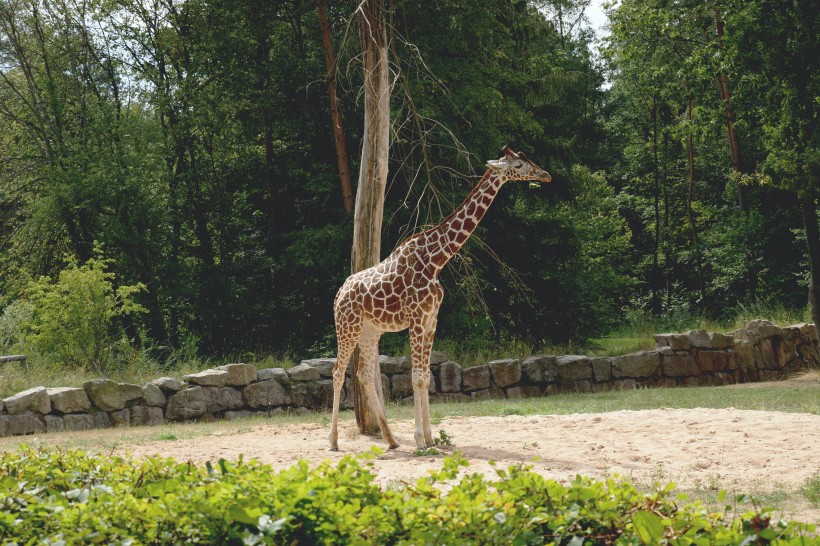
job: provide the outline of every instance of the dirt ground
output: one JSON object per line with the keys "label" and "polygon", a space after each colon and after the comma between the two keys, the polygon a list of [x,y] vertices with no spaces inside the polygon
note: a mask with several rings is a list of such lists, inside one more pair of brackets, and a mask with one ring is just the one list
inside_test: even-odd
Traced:
{"label": "dirt ground", "polygon": [[[723,488],[733,494],[746,493],[760,496],[766,506],[779,505],[781,518],[820,523],[820,508],[812,506],[799,491],[809,477],[820,473],[820,415],[735,410],[731,409],[666,409],[552,416],[451,417],[434,426],[434,437],[442,428],[453,440],[453,447],[444,448],[446,452],[461,451],[471,463],[468,471],[494,475],[490,460],[503,467],[524,462],[546,476],[567,482],[579,474],[599,478],[620,475],[645,488],[654,482],[674,482],[694,499],[711,500]],[[314,464],[326,459],[336,461],[346,454],[366,453],[373,444],[385,448],[382,439],[358,435],[354,421],[346,420],[340,423],[339,452],[328,452],[328,427],[317,424],[255,426],[210,436],[121,447],[119,453],[143,456],[158,454],[196,462],[219,459],[253,458],[282,470],[301,458]],[[401,445],[398,450],[388,451],[374,463],[380,484],[413,480],[441,466],[442,456],[415,456],[412,420],[391,421],[391,429]]]}

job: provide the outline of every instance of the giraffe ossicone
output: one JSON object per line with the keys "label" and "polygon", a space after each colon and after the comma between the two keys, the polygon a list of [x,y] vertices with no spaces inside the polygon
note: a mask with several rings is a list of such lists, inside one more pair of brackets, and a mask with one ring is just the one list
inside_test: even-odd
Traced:
{"label": "giraffe ossicone", "polygon": [[457,253],[473,232],[505,182],[512,180],[533,180],[545,183],[552,182],[550,174],[533,163],[521,152],[517,153],[505,145],[501,159],[487,161],[488,170],[462,203],[436,226],[414,235],[404,241],[381,263],[350,276],[339,290],[334,301],[334,313],[338,346],[337,359],[333,372],[334,394],[330,438],[330,450],[338,450],[338,414],[346,367],[357,344],[360,349],[360,364],[357,370],[357,376],[364,389],[367,404],[377,420],[382,435],[391,449],[399,447],[387,424],[384,408],[375,387],[375,367],[379,337],[385,332],[394,332],[409,329],[412,359],[412,383],[414,398],[415,438],[418,449],[433,446],[429,412],[430,357],[437,323],[437,316],[444,294],[438,279],[441,269]]}

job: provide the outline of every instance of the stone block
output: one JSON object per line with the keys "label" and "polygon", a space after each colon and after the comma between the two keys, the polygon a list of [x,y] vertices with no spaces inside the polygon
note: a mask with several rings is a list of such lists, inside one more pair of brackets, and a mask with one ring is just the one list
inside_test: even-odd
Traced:
{"label": "stone block", "polygon": [[320,381],[294,383],[291,390],[292,403],[293,405],[310,409],[320,409],[332,407],[333,395],[332,380],[318,380]]}
{"label": "stone block", "polygon": [[276,368],[270,368],[262,369],[257,371],[257,379],[260,381],[276,380],[280,383],[285,384],[289,383],[290,379],[286,370],[278,367]]}
{"label": "stone block", "polygon": [[444,362],[448,361],[449,359],[445,353],[436,350],[431,351],[430,362],[431,366],[437,366]]}
{"label": "stone block", "polygon": [[488,365],[481,365],[462,369],[462,379],[461,377],[463,391],[467,392],[486,389],[490,388],[490,371]]}
{"label": "stone block", "polygon": [[381,372],[389,375],[403,373],[409,373],[412,368],[411,360],[404,356],[398,357],[392,357],[384,355],[380,355],[379,359],[380,369]]}
{"label": "stone block", "polygon": [[543,387],[530,385],[526,385],[522,386],[514,386],[506,388],[506,398],[517,399],[534,397],[538,397],[542,396],[544,389]]}
{"label": "stone block", "polygon": [[612,376],[612,368],[611,359],[607,357],[601,357],[599,358],[591,358],[590,361],[592,368],[594,381],[600,383],[609,381]]}
{"label": "stone block", "polygon": [[320,380],[321,378],[319,371],[315,368],[303,363],[302,363],[287,370],[288,375],[291,381],[297,382],[316,381]]}
{"label": "stone block", "polygon": [[765,320],[752,320],[743,328],[732,333],[735,340],[745,340],[753,343],[757,343],[765,338],[775,337],[773,336],[784,337],[783,329]]}
{"label": "stone block", "polygon": [[582,380],[591,380],[593,377],[592,367],[588,357],[579,355],[568,355],[561,356],[556,359],[559,380],[563,383],[567,383]]}
{"label": "stone block", "polygon": [[156,385],[151,383],[142,385],[143,395],[143,400],[146,405],[154,407],[164,407],[167,401],[167,399],[161,388]]}
{"label": "stone block", "polygon": [[738,369],[754,369],[756,363],[754,345],[751,341],[739,339],[735,341],[733,348],[733,354],[734,366]]}
{"label": "stone block", "polygon": [[801,324],[792,325],[799,330],[801,337],[801,342],[805,343],[818,342],[817,331],[814,324],[810,323],[799,323]]}
{"label": "stone block", "polygon": [[46,432],[63,432],[65,429],[63,417],[49,414],[51,415],[45,415],[44,417]]}
{"label": "stone block", "polygon": [[271,408],[288,404],[292,401],[291,397],[280,382],[275,380],[267,380],[249,385],[242,390],[242,396],[247,406],[257,409],[267,408]]}
{"label": "stone block", "polygon": [[673,355],[662,357],[661,362],[663,373],[666,377],[677,377],[696,376],[700,373],[695,359],[690,355]]}
{"label": "stone block", "polygon": [[184,378],[189,384],[196,385],[203,387],[223,387],[226,385],[228,377],[228,372],[224,370],[212,369],[208,369],[203,371],[191,374],[185,375]]}
{"label": "stone block", "polygon": [[243,397],[240,391],[231,387],[203,387],[208,413],[218,413],[227,410],[231,410],[243,407]]}
{"label": "stone block", "polygon": [[43,414],[47,414],[51,412],[51,406],[50,399],[46,387],[35,387],[16,394],[3,400],[6,410],[9,415],[20,415],[29,412],[33,412]]}
{"label": "stone block", "polygon": [[755,364],[758,369],[777,369],[777,364],[773,350],[771,338],[767,338],[761,340],[755,347]]}
{"label": "stone block", "polygon": [[300,364],[305,364],[316,369],[322,378],[332,378],[333,370],[335,366],[336,360],[335,358],[320,358],[316,359],[310,359],[302,360]]}
{"label": "stone block", "polygon": [[613,377],[617,379],[626,378],[638,379],[652,377],[657,375],[660,365],[660,356],[657,351],[642,351],[626,355],[611,357]]}
{"label": "stone block", "polygon": [[196,386],[181,391],[168,397],[166,409],[166,418],[174,421],[201,418],[207,411],[207,402],[204,388]]}
{"label": "stone block", "polygon": [[733,337],[728,335],[716,332],[709,332],[709,335],[712,349],[719,350],[723,350],[732,348],[734,341]]}
{"label": "stone block", "polygon": [[437,393],[429,396],[430,403],[442,402],[446,403],[461,402],[470,401],[471,397],[466,394],[454,392],[447,393],[443,392]]}
{"label": "stone block", "polygon": [[114,426],[131,426],[131,414],[130,409],[126,408],[122,410],[114,411],[110,412],[110,417],[112,422]]}
{"label": "stone block", "polygon": [[45,424],[39,419],[35,413],[29,411],[11,415],[0,415],[0,436],[7,436],[24,435],[45,432]]}
{"label": "stone block", "polygon": [[156,426],[164,423],[164,417],[162,408],[140,405],[130,407],[131,417],[131,426]]}
{"label": "stone block", "polygon": [[549,383],[557,381],[558,377],[558,368],[555,356],[547,355],[537,355],[525,358],[521,365],[523,375],[526,381],[533,383]]}
{"label": "stone block", "polygon": [[[493,395],[490,389],[485,389],[481,390],[470,392],[470,398],[473,400],[488,400],[493,399],[498,397]],[[504,398],[504,395],[502,391],[500,398]]]}
{"label": "stone block", "polygon": [[799,335],[788,335],[775,345],[773,342],[773,350],[776,364],[778,368],[783,368],[790,362],[797,357],[797,342],[799,339]]}
{"label": "stone block", "polygon": [[90,401],[84,389],[78,388],[61,387],[59,388],[48,388],[47,391],[52,409],[64,414],[67,413],[75,413],[88,412],[91,407]]}
{"label": "stone block", "polygon": [[699,348],[708,349],[712,348],[712,342],[711,338],[708,333],[704,330],[693,330],[687,333],[689,338],[691,348]]}
{"label": "stone block", "polygon": [[409,397],[413,395],[413,390],[412,385],[411,376],[408,372],[407,374],[396,374],[390,377],[391,385],[391,391],[393,398],[398,399]]}
{"label": "stone block", "polygon": [[688,334],[663,333],[653,335],[653,339],[655,340],[657,346],[660,347],[667,346],[674,350],[688,350],[690,347],[690,342]]}
{"label": "stone block", "polygon": [[513,385],[520,382],[522,376],[521,365],[519,359],[502,359],[489,362],[488,365],[490,369],[493,381],[497,387],[505,387]]}
{"label": "stone block", "polygon": [[462,369],[460,365],[451,361],[447,361],[440,364],[439,369],[439,381],[440,391],[444,393],[453,393],[461,391],[462,383]]}
{"label": "stone block", "polygon": [[123,383],[118,383],[104,379],[98,379],[96,380],[87,381],[82,385],[93,406],[103,411],[116,411],[124,408],[131,402],[141,399],[143,395],[142,386]]}
{"label": "stone block", "polygon": [[95,428],[95,418],[90,414],[68,414],[63,417],[64,430],[69,431],[74,431],[91,430]]}
{"label": "stone block", "polygon": [[256,366],[243,363],[232,363],[226,365],[220,366],[218,370],[227,372],[228,375],[226,380],[225,385],[235,387],[243,387],[257,380],[257,375]]}
{"label": "stone block", "polygon": [[693,355],[697,363],[699,371],[703,373],[712,372],[721,372],[727,369],[729,365],[729,353],[722,351],[700,350],[702,351],[693,351]]}
{"label": "stone block", "polygon": [[157,387],[162,390],[164,394],[174,393],[182,390],[185,386],[181,381],[175,378],[171,377],[164,377],[153,380],[149,383]]}

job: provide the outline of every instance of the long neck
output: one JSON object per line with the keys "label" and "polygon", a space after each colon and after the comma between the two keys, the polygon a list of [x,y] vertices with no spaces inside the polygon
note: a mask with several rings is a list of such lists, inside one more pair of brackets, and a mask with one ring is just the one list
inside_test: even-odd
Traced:
{"label": "long neck", "polygon": [[495,171],[490,168],[461,204],[448,216],[428,232],[428,240],[438,248],[432,249],[430,260],[434,266],[441,268],[456,254],[472,234],[483,217],[506,180]]}

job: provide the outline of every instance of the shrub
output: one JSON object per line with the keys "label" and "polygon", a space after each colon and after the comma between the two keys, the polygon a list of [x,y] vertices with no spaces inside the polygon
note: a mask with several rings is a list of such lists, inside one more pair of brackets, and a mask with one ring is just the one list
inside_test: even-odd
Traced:
{"label": "shrub", "polygon": [[116,342],[123,336],[113,320],[117,317],[143,312],[143,308],[134,300],[134,296],[146,288],[142,284],[114,287],[115,275],[107,270],[112,260],[103,258],[101,248],[95,247],[95,256],[79,266],[73,258],[68,259],[68,265],[59,275],[56,281],[44,276],[29,284],[28,299],[33,309],[25,334],[25,342],[45,357],[62,365],[79,367],[88,366],[98,372],[104,372],[110,367]]}
{"label": "shrub", "polygon": [[377,452],[359,458],[345,457],[335,466],[326,462],[311,470],[304,461],[275,475],[269,466],[243,460],[200,466],[158,458],[136,461],[119,457],[91,455],[78,452],[26,449],[0,454],[0,543],[218,544],[562,544],[817,544],[814,525],[772,522],[765,512],[751,512],[732,519],[724,513],[708,513],[699,503],[680,507],[670,485],[649,494],[640,493],[628,483],[580,478],[565,486],[521,466],[497,471],[497,480],[491,481],[477,474],[458,475],[467,462],[458,455],[444,460],[443,469],[404,487],[382,490],[375,484],[369,461]]}

